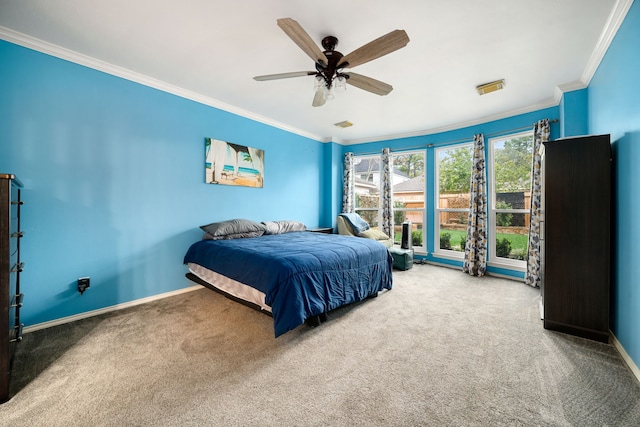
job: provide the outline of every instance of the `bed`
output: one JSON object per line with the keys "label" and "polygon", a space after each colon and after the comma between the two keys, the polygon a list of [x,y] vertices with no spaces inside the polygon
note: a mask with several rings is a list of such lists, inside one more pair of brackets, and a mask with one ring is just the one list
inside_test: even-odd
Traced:
{"label": "bed", "polygon": [[244,301],[272,315],[274,324],[274,331],[276,338],[310,320],[315,323],[326,318],[327,313],[341,306],[377,296],[378,292],[392,289],[392,259],[386,247],[375,241],[346,236],[305,231],[286,231],[275,234],[253,233],[231,233],[242,237],[227,238],[228,234],[218,240],[203,227],[206,238],[191,245],[184,257],[184,262],[189,269],[188,278],[206,287],[221,291],[235,299]]}

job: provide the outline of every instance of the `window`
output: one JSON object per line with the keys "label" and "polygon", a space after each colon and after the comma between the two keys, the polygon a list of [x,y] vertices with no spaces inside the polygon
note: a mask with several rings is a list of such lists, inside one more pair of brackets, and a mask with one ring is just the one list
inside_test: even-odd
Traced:
{"label": "window", "polygon": [[490,185],[489,246],[489,261],[505,265],[526,268],[526,259],[528,247],[528,236],[530,213],[531,193],[531,179],[533,136],[532,131],[490,140],[489,181]]}
{"label": "window", "polygon": [[[426,252],[424,223],[426,217],[425,196],[425,150],[392,154],[393,169],[392,173],[393,191],[394,240],[397,245],[401,244],[402,228],[402,222],[411,221],[413,250]],[[354,156],[354,210],[373,228],[378,228],[381,220],[380,174],[381,166],[381,155],[371,156]]]}
{"label": "window", "polygon": [[435,208],[435,251],[457,258],[463,258],[466,239],[466,232],[469,212],[470,198],[470,181],[473,164],[473,144],[465,144],[452,147],[440,148],[435,151],[436,171],[436,177],[437,181],[435,195],[436,199]]}
{"label": "window", "polygon": [[359,214],[363,219],[369,223],[372,228],[377,228],[380,222],[381,215],[380,190],[380,176],[381,156],[354,156],[354,202],[355,212]]}
{"label": "window", "polygon": [[425,204],[425,151],[414,151],[392,155],[393,161],[393,188],[393,196],[394,240],[397,245],[401,244],[402,224],[406,221],[411,221],[411,237],[414,251],[421,252],[426,252],[425,220],[426,215]]}

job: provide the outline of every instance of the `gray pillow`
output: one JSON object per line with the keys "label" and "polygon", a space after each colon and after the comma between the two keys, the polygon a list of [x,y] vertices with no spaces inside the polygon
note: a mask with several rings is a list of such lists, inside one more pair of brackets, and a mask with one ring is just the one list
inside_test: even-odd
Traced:
{"label": "gray pillow", "polygon": [[288,220],[281,220],[279,221],[272,221],[262,222],[266,229],[265,234],[280,234],[297,231],[306,231],[306,226],[303,222]]}
{"label": "gray pillow", "polygon": [[230,234],[215,236],[210,234],[206,232],[204,233],[203,240],[219,240],[236,239],[245,238],[258,237],[263,235],[265,231],[255,231],[257,232],[235,233]]}
{"label": "gray pillow", "polygon": [[256,237],[264,234],[266,228],[264,225],[254,221],[243,219],[235,219],[207,224],[200,227],[205,233],[205,238],[224,239],[250,237]]}

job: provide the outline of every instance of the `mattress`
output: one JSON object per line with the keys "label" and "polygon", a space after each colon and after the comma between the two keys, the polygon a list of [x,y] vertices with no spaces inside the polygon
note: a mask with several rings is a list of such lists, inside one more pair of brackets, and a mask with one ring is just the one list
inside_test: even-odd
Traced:
{"label": "mattress", "polygon": [[258,290],[247,285],[210,270],[195,263],[188,263],[187,266],[190,272],[202,280],[210,284],[220,290],[236,298],[238,298],[260,307],[260,309],[271,313],[271,307],[265,303],[265,294]]}
{"label": "mattress", "polygon": [[340,306],[362,300],[392,287],[392,259],[386,247],[370,239],[302,231],[283,234],[227,240],[202,240],[191,245],[184,258],[184,264],[195,264],[240,283],[251,287],[264,294],[264,304],[270,307],[274,320],[275,335],[279,336],[303,323],[307,319],[330,311]]}

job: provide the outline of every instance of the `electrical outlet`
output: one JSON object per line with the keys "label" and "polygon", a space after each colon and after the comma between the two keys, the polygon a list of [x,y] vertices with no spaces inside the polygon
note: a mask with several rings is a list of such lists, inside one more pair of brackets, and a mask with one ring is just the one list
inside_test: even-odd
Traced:
{"label": "electrical outlet", "polygon": [[82,295],[90,286],[90,278],[88,277],[83,277],[78,279],[78,290]]}

